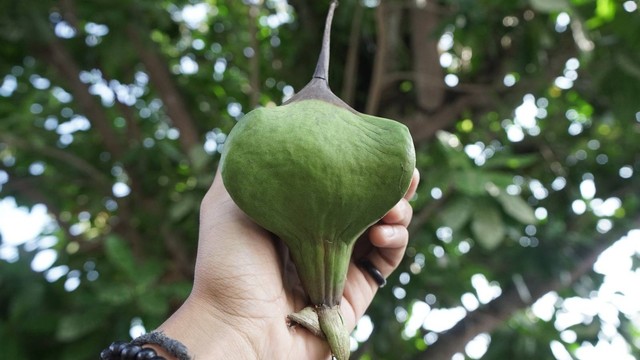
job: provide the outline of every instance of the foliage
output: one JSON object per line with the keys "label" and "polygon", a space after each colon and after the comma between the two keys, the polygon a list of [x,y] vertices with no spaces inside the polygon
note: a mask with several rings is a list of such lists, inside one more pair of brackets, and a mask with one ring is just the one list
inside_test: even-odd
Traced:
{"label": "foliage", "polygon": [[[353,358],[449,359],[479,334],[491,334],[491,343],[483,359],[553,358],[549,343],[559,342],[575,356],[580,344],[604,338],[602,315],[571,326],[575,339],[559,336],[564,329],[554,326],[564,299],[594,297],[604,277],[590,270],[599,253],[639,223],[640,123],[640,46],[637,2],[608,0],[504,0],[416,2],[343,0],[335,16],[331,86],[358,109],[407,123],[413,134],[423,181],[413,202],[415,213],[406,259],[369,309],[375,331],[356,349]],[[197,238],[199,202],[212,180],[225,136],[242,114],[255,107],[276,105],[305,84],[314,67],[327,2],[285,1],[62,1],[5,0],[0,6],[0,198],[14,197],[20,206],[44,204],[55,221],[41,236],[0,260],[0,346],[10,359],[93,359],[109,339],[125,339],[134,323],[153,329],[189,294]],[[449,331],[435,330],[439,324],[412,324],[423,309],[464,309],[460,323]],[[638,322],[621,308],[616,325],[632,353],[638,356]],[[550,291],[559,293],[555,317],[541,320],[528,306]],[[40,274],[29,268],[35,255],[50,248],[58,255],[52,268]],[[500,288],[500,296],[484,298],[479,288]]]}

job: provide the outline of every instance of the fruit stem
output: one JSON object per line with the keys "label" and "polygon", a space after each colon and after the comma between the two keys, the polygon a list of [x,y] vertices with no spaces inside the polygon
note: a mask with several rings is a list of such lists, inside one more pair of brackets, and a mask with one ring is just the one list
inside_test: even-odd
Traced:
{"label": "fruit stem", "polygon": [[344,323],[343,317],[341,313],[339,305],[331,307],[322,305],[317,307],[316,308],[320,327],[325,335],[333,356],[338,360],[348,360],[350,355],[349,338],[349,334]]}
{"label": "fruit stem", "polygon": [[321,50],[314,74],[313,78],[323,79],[328,84],[329,57],[330,53],[330,40],[331,26],[335,9],[338,3],[339,2],[336,0],[331,1],[329,10],[327,15],[323,37]]}

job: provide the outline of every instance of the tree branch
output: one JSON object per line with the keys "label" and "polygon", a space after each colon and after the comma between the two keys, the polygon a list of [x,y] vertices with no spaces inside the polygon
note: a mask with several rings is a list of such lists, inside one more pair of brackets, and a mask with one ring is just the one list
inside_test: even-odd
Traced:
{"label": "tree branch", "polygon": [[250,72],[249,76],[250,84],[250,106],[252,110],[259,105],[260,93],[260,67],[259,48],[257,24],[257,20],[259,13],[259,7],[253,3],[248,6],[249,20],[249,25],[250,45],[254,52],[253,56],[249,60],[249,64]]}
{"label": "tree branch", "polygon": [[295,9],[301,20],[297,22],[301,25],[306,26],[307,30],[312,31],[316,31],[319,29],[317,19],[314,13],[306,0],[289,0],[289,2]]}
{"label": "tree branch", "polygon": [[147,40],[143,40],[138,29],[132,24],[127,27],[127,32],[139,56],[147,71],[151,81],[153,82],[164,104],[165,111],[176,127],[180,132],[179,142],[185,154],[190,154],[191,150],[200,143],[198,132],[194,122],[180,93],[175,85],[171,74],[164,60],[158,52],[149,45]]}
{"label": "tree branch", "polygon": [[78,29],[78,25],[79,21],[78,20],[75,1],[73,0],[60,0],[58,3],[60,7],[63,17],[70,25],[76,29]]}
{"label": "tree branch", "polygon": [[394,14],[390,14],[389,4],[383,1],[378,6],[376,10],[376,29],[377,33],[376,48],[371,82],[368,95],[368,100],[365,108],[365,112],[372,115],[376,114],[381,100],[383,87],[386,82],[386,76],[389,66],[389,61],[388,54],[391,50],[390,39],[389,40],[391,28],[388,24],[389,18],[395,16],[399,16],[398,11]]}
{"label": "tree branch", "polygon": [[8,135],[0,135],[0,141],[1,141],[17,148],[27,151],[36,151],[43,156],[58,160],[67,164],[85,174],[93,181],[103,186],[109,186],[110,182],[107,177],[90,163],[68,151],[64,151],[58,148],[40,144],[35,144],[31,142]]}
{"label": "tree branch", "polygon": [[123,154],[123,148],[120,140],[115,133],[103,108],[96,98],[90,94],[88,84],[83,83],[79,78],[80,68],[61,42],[53,37],[41,50],[37,52],[41,59],[55,68],[62,79],[66,79],[75,98],[83,113],[100,134],[106,150],[112,154],[115,158],[121,158]]}
{"label": "tree branch", "polygon": [[341,98],[348,104],[354,106],[355,95],[359,57],[358,56],[359,43],[361,30],[361,25],[364,12],[364,8],[359,0],[355,5],[355,13],[353,16],[350,32],[349,42],[344,71],[344,78],[341,93]]}
{"label": "tree branch", "polygon": [[426,7],[420,8],[412,9],[410,13],[411,32],[413,63],[413,67],[415,74],[415,88],[417,100],[417,105],[423,109],[430,111],[439,108],[444,101],[446,93],[443,86],[444,78],[444,73],[440,61],[440,55],[438,51],[438,39],[434,33],[439,23],[438,21],[439,17],[438,12]]}
{"label": "tree branch", "polygon": [[[570,57],[575,56],[575,46],[561,42],[553,53],[549,54],[549,61],[544,67],[544,73],[539,76],[525,78],[512,87],[505,87],[492,84],[462,84],[460,90],[466,90],[458,94],[452,101],[441,106],[432,113],[416,111],[413,118],[402,121],[409,127],[415,143],[418,144],[431,139],[437,131],[447,128],[457,121],[464,111],[471,111],[476,119],[482,116],[489,110],[500,108],[500,104],[506,102],[505,97],[511,99],[520,98],[527,93],[535,92],[548,86],[554,78],[560,74],[566,62]],[[489,78],[494,79],[502,78],[501,74],[497,72],[493,74],[488,74]],[[500,69],[500,65],[495,68]]]}
{"label": "tree branch", "polygon": [[142,139],[142,133],[136,117],[131,107],[130,107],[116,99],[116,104],[122,115],[125,120],[127,128],[126,129],[127,137],[130,145],[136,143],[140,143]]}
{"label": "tree branch", "polygon": [[431,115],[421,112],[416,111],[413,118],[403,121],[409,128],[415,143],[418,144],[431,139],[435,135],[437,131],[447,128],[457,121],[461,113],[466,110],[472,108],[491,108],[494,100],[490,93],[466,94],[459,96],[449,104],[440,107],[440,109]]}

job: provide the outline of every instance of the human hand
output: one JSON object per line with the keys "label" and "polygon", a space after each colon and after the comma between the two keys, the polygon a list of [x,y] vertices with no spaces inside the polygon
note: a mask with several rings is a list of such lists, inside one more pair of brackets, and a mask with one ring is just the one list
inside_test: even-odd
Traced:
{"label": "human hand", "polygon": [[[286,316],[302,309],[307,305],[305,296],[283,243],[251,220],[237,207],[222,184],[221,176],[217,174],[213,184],[201,204],[200,235],[193,291],[188,300],[159,330],[184,343],[198,360],[226,358],[224,359],[327,359],[331,353],[325,342],[302,328],[285,326]],[[412,218],[412,210],[408,201],[415,193],[420,178],[416,169],[406,196],[359,240],[354,253],[355,260],[366,256],[385,278],[398,266],[404,254],[408,241],[407,226]],[[371,302],[378,289],[376,281],[352,262],[349,268],[341,308],[348,330],[352,330]]]}

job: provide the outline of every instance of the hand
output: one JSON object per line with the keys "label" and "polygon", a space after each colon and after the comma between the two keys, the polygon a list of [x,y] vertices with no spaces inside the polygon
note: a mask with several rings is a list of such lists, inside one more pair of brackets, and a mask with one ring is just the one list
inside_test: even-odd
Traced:
{"label": "hand", "polygon": [[[286,316],[308,305],[293,266],[282,242],[250,220],[233,202],[222,183],[218,173],[212,186],[202,201],[200,220],[200,235],[193,290],[185,304],[159,328],[168,336],[183,342],[198,360],[219,359],[328,359],[331,353],[325,342],[301,327],[286,327]],[[354,252],[354,258],[368,257],[386,278],[398,266],[404,254],[408,241],[407,226],[412,218],[412,210],[408,201],[415,193],[420,178],[416,169],[406,196],[360,239]],[[341,309],[350,332],[371,302],[378,289],[376,282],[352,262],[348,272]]]}

